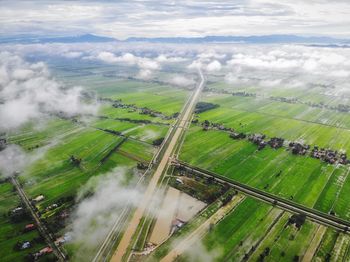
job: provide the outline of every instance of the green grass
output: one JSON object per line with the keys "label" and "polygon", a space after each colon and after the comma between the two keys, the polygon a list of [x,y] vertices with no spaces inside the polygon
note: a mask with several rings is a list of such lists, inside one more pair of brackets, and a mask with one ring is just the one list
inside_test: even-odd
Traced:
{"label": "green grass", "polygon": [[308,245],[312,238],[313,234],[316,229],[316,225],[311,222],[307,221],[303,224],[299,231],[294,225],[290,225],[286,226],[289,214],[284,214],[281,218],[271,231],[269,237],[265,238],[261,243],[258,249],[254,253],[250,261],[256,261],[261,254],[268,248],[270,249],[269,255],[266,257],[266,261],[293,261],[295,256],[302,257],[308,246]]}
{"label": "green grass", "polygon": [[[68,120],[54,119],[39,129],[33,123],[26,126],[17,132],[8,134],[8,141],[20,145],[32,154],[40,152],[41,156],[24,171],[20,179],[27,194],[32,198],[40,194],[45,195],[45,200],[36,205],[45,219],[55,215],[62,210],[73,206],[75,196],[80,189],[90,178],[110,171],[116,167],[122,167],[126,169],[128,183],[135,181],[137,162],[143,162],[148,164],[156,150],[152,145],[153,140],[166,136],[169,125],[174,120],[164,120],[160,118],[144,115],[124,109],[115,108],[105,103],[98,114],[109,119],[98,119],[91,116],[86,123],[74,123]],[[124,103],[135,104],[139,107],[148,107],[153,110],[160,111],[166,115],[170,115],[180,110],[187,98],[188,92],[154,84],[147,84],[135,81],[112,81],[99,90],[100,96],[122,98]],[[0,192],[6,199],[5,204],[0,207],[0,211],[6,212],[18,202],[18,198],[9,198],[4,192],[13,188],[7,184],[7,188],[0,186]],[[73,201],[67,202],[62,206],[52,211],[45,211],[46,207],[61,200],[68,196]],[[128,138],[117,150],[113,151],[116,145],[122,141],[123,137],[99,130],[98,128],[118,131]],[[7,248],[19,239],[15,237],[11,241],[7,239],[0,240],[0,248]],[[9,222],[0,220],[0,231],[7,235],[6,230],[11,230]],[[115,119],[127,118],[133,120],[147,120],[152,122],[143,124],[129,122]],[[81,164],[78,166],[71,163],[69,159],[71,155],[81,159]],[[91,82],[102,84],[104,80],[101,78]],[[70,254],[74,253],[76,249],[70,249]],[[10,252],[12,255],[17,256],[16,252]],[[7,261],[16,260],[11,258]],[[21,229],[25,225],[20,225]]]}
{"label": "green grass", "polygon": [[313,261],[323,261],[326,259],[324,258],[330,257],[335,244],[337,238],[339,234],[339,233],[332,229],[328,228],[322,239],[317,251],[313,259]]}
{"label": "green grass", "polygon": [[38,147],[41,147],[49,143],[53,140],[56,140],[63,136],[67,135],[74,132],[80,128],[76,125],[69,121],[58,119],[54,119],[46,123],[29,123],[19,130],[13,131],[7,134],[8,143],[12,143],[20,145],[23,148],[27,150],[31,150]]}
{"label": "green grass", "polygon": [[[227,134],[217,131],[203,131],[198,127],[192,127],[186,137],[180,156],[181,159],[194,165],[214,171],[230,178],[280,196],[287,199],[291,199],[307,206],[316,208],[322,211],[327,212],[334,208],[337,214],[342,217],[347,218],[349,214],[346,204],[346,193],[350,185],[350,181],[347,177],[347,168],[328,165],[316,159],[303,156],[296,156],[292,154],[284,149],[275,150],[268,147],[258,152],[255,145],[245,140],[231,140]],[[336,191],[329,190],[336,181],[337,183]],[[324,203],[329,200],[329,204]]]}
{"label": "green grass", "polygon": [[165,256],[166,256],[176,243],[189,234],[195,229],[197,228],[216,212],[222,205],[221,201],[227,194],[231,194],[233,192],[230,190],[221,197],[209,205],[193,218],[190,222],[186,224],[180,229],[171,236],[168,241],[165,242],[161,245],[148,257],[147,261],[158,261]]}
{"label": "green grass", "polygon": [[[8,182],[0,183],[0,253],[1,261],[7,262],[18,261],[23,261],[25,256],[31,252],[35,252],[39,250],[45,246],[45,243],[39,242],[35,243],[34,238],[39,237],[39,233],[35,230],[30,232],[24,233],[23,230],[26,224],[33,223],[30,219],[25,219],[20,222],[11,222],[8,216],[8,212],[20,205],[20,200],[13,188],[12,184]],[[22,242],[25,241],[29,241],[33,242],[33,245],[31,248],[24,250],[17,251],[13,250],[14,246],[18,241]]]}
{"label": "green grass", "polygon": [[263,133],[270,137],[276,136],[284,138],[288,140],[297,140],[301,139],[310,144],[333,148],[339,150],[341,149],[350,150],[350,142],[347,138],[350,133],[350,115],[346,113],[342,113],[323,109],[313,108],[300,104],[291,104],[279,102],[274,102],[266,99],[246,97],[235,97],[228,95],[211,95],[204,98],[203,101],[219,104],[219,108],[207,111],[198,115],[201,121],[208,120],[214,122],[221,123],[228,127],[231,127],[240,132],[251,133]]}
{"label": "green grass", "polygon": [[[261,235],[264,232],[265,226],[260,224],[261,222],[264,224],[264,219],[269,212],[271,208],[270,206],[250,198],[247,198],[240,204],[217,225],[202,241],[209,251],[217,250],[215,253],[221,254],[215,259],[218,261],[225,261],[232,260],[232,256],[238,259],[235,249],[237,247],[241,244],[245,244],[244,239],[259,225],[258,231]],[[234,252],[236,256],[233,256]]]}

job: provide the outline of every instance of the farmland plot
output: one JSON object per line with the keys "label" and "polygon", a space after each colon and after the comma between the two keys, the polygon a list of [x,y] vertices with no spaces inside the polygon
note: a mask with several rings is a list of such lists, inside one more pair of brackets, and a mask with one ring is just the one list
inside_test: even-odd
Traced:
{"label": "farmland plot", "polygon": [[[32,219],[28,216],[23,216],[22,218],[15,221],[10,217],[11,210],[21,205],[20,200],[15,191],[13,191],[13,186],[8,182],[2,182],[0,185],[0,255],[2,261],[19,261],[25,257],[30,253],[35,252],[41,249],[46,246],[45,242],[39,235],[38,231],[34,230],[29,232],[24,232],[24,229],[27,224],[33,223]],[[30,241],[32,245],[30,248],[22,250],[16,250],[15,247],[17,243],[23,243],[27,241]]]}
{"label": "farmland plot", "polygon": [[293,104],[271,101],[265,99],[246,97],[235,97],[228,95],[207,95],[203,101],[221,105],[219,108],[207,111],[198,115],[200,121],[208,120],[212,122],[220,123],[235,129],[239,132],[252,133],[263,133],[270,137],[279,136],[291,141],[301,140],[308,144],[333,148],[337,150],[343,149],[350,150],[350,141],[348,138],[350,134],[350,114],[333,111],[325,109],[313,108],[298,104]]}
{"label": "farmland plot", "polygon": [[[228,177],[235,180],[300,203],[320,210],[324,212],[329,212],[334,209],[336,214],[342,217],[346,218],[350,215],[344,200],[346,189],[349,185],[350,181],[347,175],[348,171],[347,167],[329,165],[313,158],[302,156],[296,156],[283,149],[272,149],[268,147],[258,152],[256,145],[244,140],[233,140],[229,138],[228,134],[217,131],[203,131],[198,127],[192,127],[187,136],[180,155],[180,159],[193,165],[208,169]],[[331,202],[326,207],[322,208],[320,204],[327,200]],[[330,193],[328,188],[334,188],[335,181],[337,181],[336,191]]]}

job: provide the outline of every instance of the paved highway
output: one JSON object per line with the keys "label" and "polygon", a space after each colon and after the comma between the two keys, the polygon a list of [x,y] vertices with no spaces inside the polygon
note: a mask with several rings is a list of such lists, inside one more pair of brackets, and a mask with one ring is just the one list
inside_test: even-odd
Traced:
{"label": "paved highway", "polygon": [[158,183],[168,165],[169,159],[171,157],[179,139],[185,130],[188,123],[191,119],[194,108],[202,90],[205,82],[204,77],[201,71],[199,70],[201,80],[187,104],[184,108],[180,115],[178,123],[174,128],[174,133],[166,147],[164,154],[161,159],[159,164],[148,185],[141,202],[135,211],[128,225],[116,250],[111,259],[111,261],[115,262],[122,261],[124,256],[127,252],[137,228],[141,220],[144,215],[146,209],[151,202],[158,185]]}

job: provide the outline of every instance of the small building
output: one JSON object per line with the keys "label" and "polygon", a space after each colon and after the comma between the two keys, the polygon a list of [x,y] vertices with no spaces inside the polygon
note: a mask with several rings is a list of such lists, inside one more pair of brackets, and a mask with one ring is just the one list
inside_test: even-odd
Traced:
{"label": "small building", "polygon": [[24,229],[25,232],[28,232],[34,230],[36,228],[35,224],[27,224]]}
{"label": "small building", "polygon": [[39,251],[40,256],[41,255],[48,254],[53,252],[53,249],[50,247],[46,247],[42,249]]}
{"label": "small building", "polygon": [[289,148],[290,148],[293,154],[298,155],[304,155],[308,152],[307,151],[310,147],[309,145],[305,145],[301,143],[295,142],[290,142],[289,144]]}
{"label": "small building", "polygon": [[39,195],[32,200],[35,202],[39,202],[45,199],[46,198],[42,195]]}
{"label": "small building", "polygon": [[185,225],[185,222],[180,219],[177,218],[173,220],[172,225],[174,231],[175,231],[181,228]]}
{"label": "small building", "polygon": [[51,205],[46,208],[46,211],[52,210],[58,207],[58,204],[55,203]]}
{"label": "small building", "polygon": [[244,139],[246,138],[246,134],[245,134],[241,132],[242,133],[231,132],[230,134],[230,138],[235,139]]}
{"label": "small building", "polygon": [[271,147],[275,149],[279,148],[283,146],[284,140],[283,138],[273,137],[273,139],[272,137],[268,143]]}
{"label": "small building", "polygon": [[29,241],[25,241],[21,246],[20,249],[22,250],[27,249],[31,247],[31,243]]}
{"label": "small building", "polygon": [[11,211],[13,215],[14,214],[19,214],[24,212],[24,211],[23,207],[18,207],[16,208]]}
{"label": "small building", "polygon": [[184,184],[185,183],[181,180],[183,179],[177,178],[176,178],[176,182],[180,184]]}

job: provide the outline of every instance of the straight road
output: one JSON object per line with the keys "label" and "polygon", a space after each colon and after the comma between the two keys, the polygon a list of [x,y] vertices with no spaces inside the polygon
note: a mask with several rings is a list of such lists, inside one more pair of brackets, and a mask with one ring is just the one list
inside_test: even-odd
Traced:
{"label": "straight road", "polygon": [[62,250],[61,250],[59,246],[56,245],[53,237],[50,232],[48,232],[47,228],[43,225],[39,217],[33,207],[29,199],[21,186],[17,180],[16,177],[12,176],[11,179],[12,184],[14,185],[22,201],[30,212],[36,224],[38,229],[41,234],[45,239],[46,243],[52,248],[54,253],[58,259],[58,261],[67,261],[66,257]]}
{"label": "straight road", "polygon": [[128,225],[116,250],[111,259],[112,262],[117,262],[122,261],[124,256],[127,252],[130,244],[131,244],[132,238],[135,233],[139,223],[144,215],[146,209],[151,202],[158,185],[158,183],[163,173],[166,169],[168,165],[169,160],[179,139],[186,128],[187,123],[190,121],[194,108],[202,90],[205,82],[204,77],[200,69],[199,71],[201,80],[199,84],[192,95],[188,104],[180,115],[180,121],[178,121],[178,125],[173,128],[175,128],[175,132],[168,145],[165,150],[165,152],[161,159],[159,164],[148,185],[141,202],[134,213],[132,218]]}
{"label": "straight road", "polygon": [[189,171],[194,174],[207,177],[212,177],[217,181],[221,183],[226,183],[228,184],[238,191],[246,194],[260,200],[274,205],[280,208],[290,212],[298,214],[302,214],[309,218],[317,223],[325,225],[347,233],[349,233],[350,226],[350,222],[346,220],[336,217],[302,205],[294,202],[272,194],[266,192],[244,184],[207,170],[198,167],[192,166],[182,161],[177,160],[173,160],[172,163],[174,165],[185,169]]}

